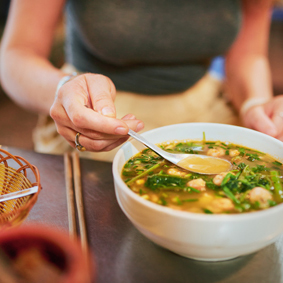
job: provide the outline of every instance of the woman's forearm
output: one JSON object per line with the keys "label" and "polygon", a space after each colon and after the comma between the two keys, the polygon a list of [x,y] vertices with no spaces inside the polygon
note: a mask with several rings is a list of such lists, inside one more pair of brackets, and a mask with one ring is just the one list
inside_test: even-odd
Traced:
{"label": "woman's forearm", "polygon": [[9,49],[5,49],[1,51],[1,75],[0,73],[1,84],[6,93],[19,105],[27,109],[35,112],[48,114],[55,97],[56,87],[59,81],[65,74],[61,71],[57,69],[46,59],[36,54],[32,53],[32,51],[19,48],[13,48]]}
{"label": "woman's forearm", "polygon": [[244,101],[253,97],[257,97],[268,98],[272,96],[270,68],[268,58],[268,43],[270,24],[272,1],[260,0],[255,1],[243,0],[243,18],[242,27],[236,40],[226,57],[227,91],[231,100],[234,104],[235,108],[239,110]]}
{"label": "woman's forearm", "polygon": [[1,43],[0,56],[0,76],[1,84],[6,93],[18,104],[32,111],[43,113],[48,113],[53,102],[57,85],[60,79],[64,74],[53,66],[48,60],[51,49],[55,31],[63,11],[66,0],[12,0],[9,9],[9,13]]}
{"label": "woman's forearm", "polygon": [[[250,56],[244,59],[242,57],[243,62],[237,62],[233,63],[233,60],[229,59],[228,60],[226,87],[227,93],[236,110],[240,111],[242,106],[245,101],[254,98],[259,98],[263,101],[268,101],[272,96],[271,74],[268,59],[264,56]],[[229,63],[235,67],[231,67],[231,71],[229,71]]]}

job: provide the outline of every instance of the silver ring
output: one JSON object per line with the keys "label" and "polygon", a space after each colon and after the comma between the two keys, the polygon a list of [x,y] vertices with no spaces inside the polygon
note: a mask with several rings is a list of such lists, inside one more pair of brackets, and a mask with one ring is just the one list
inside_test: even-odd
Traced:
{"label": "silver ring", "polygon": [[77,132],[75,139],[75,145],[77,150],[80,151],[84,151],[87,149],[79,143],[79,136],[82,134],[78,133]]}

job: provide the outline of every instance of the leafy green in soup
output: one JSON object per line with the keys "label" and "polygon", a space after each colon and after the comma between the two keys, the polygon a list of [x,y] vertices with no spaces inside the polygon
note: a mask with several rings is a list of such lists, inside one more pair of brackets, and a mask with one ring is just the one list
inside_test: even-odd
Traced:
{"label": "leafy green in soup", "polygon": [[269,155],[255,150],[230,143],[207,141],[200,142],[196,141],[184,142],[174,142],[161,144],[160,147],[165,150],[174,153],[191,153],[209,155],[218,157],[229,160],[233,165],[231,171],[222,173],[215,175],[202,175],[184,170],[173,164],[167,161],[149,149],[144,150],[129,160],[124,166],[122,173],[122,178],[131,190],[145,199],[158,204],[175,209],[180,210],[198,213],[216,214],[227,213],[232,214],[262,210],[277,205],[283,201],[283,164]]}

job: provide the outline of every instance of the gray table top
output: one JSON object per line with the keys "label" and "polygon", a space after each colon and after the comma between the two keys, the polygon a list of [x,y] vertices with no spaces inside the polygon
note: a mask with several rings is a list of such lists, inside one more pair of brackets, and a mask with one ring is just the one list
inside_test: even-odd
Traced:
{"label": "gray table top", "polygon": [[[97,274],[96,283],[128,283],[189,282],[196,283],[217,282],[234,283],[238,282],[277,283],[283,282],[283,235],[275,243],[253,254],[227,261],[219,262],[204,262],[188,259],[175,254],[156,245],[142,235],[131,223],[123,213],[118,204],[115,196],[111,165],[110,163],[84,159],[80,160],[85,211],[89,244],[97,265]],[[68,230],[68,221],[63,156],[41,154],[30,151],[15,148],[3,147],[14,155],[22,156],[32,164],[38,167],[41,177],[42,191],[37,202],[23,225],[33,222],[52,225],[64,230]]]}

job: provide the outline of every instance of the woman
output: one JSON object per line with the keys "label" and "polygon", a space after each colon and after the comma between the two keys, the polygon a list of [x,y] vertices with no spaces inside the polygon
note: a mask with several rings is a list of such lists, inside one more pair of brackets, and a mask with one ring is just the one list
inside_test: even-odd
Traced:
{"label": "woman", "polygon": [[[70,0],[65,4],[65,0],[12,0],[11,6],[1,48],[1,82],[6,93],[19,104],[32,111],[51,116],[55,122],[59,134],[73,147],[91,152],[110,151],[126,141],[128,129],[140,131],[145,125],[147,129],[169,123],[198,121],[232,123],[237,124],[237,120],[219,97],[209,94],[218,91],[219,87],[215,81],[205,74],[210,58],[223,53],[226,58],[226,92],[230,101],[241,116],[244,125],[283,140],[283,96],[273,97],[267,53],[270,20],[271,0],[243,1],[227,0],[178,1],[178,6],[170,1],[114,1]],[[48,58],[56,25],[64,10],[66,4],[67,18],[67,40],[66,44],[67,66],[60,70],[51,65]],[[95,154],[94,158],[111,160],[112,156],[106,157]],[[69,75],[74,71],[78,71],[79,75]],[[150,124],[154,119],[159,122]],[[222,114],[223,118],[215,119]]]}

